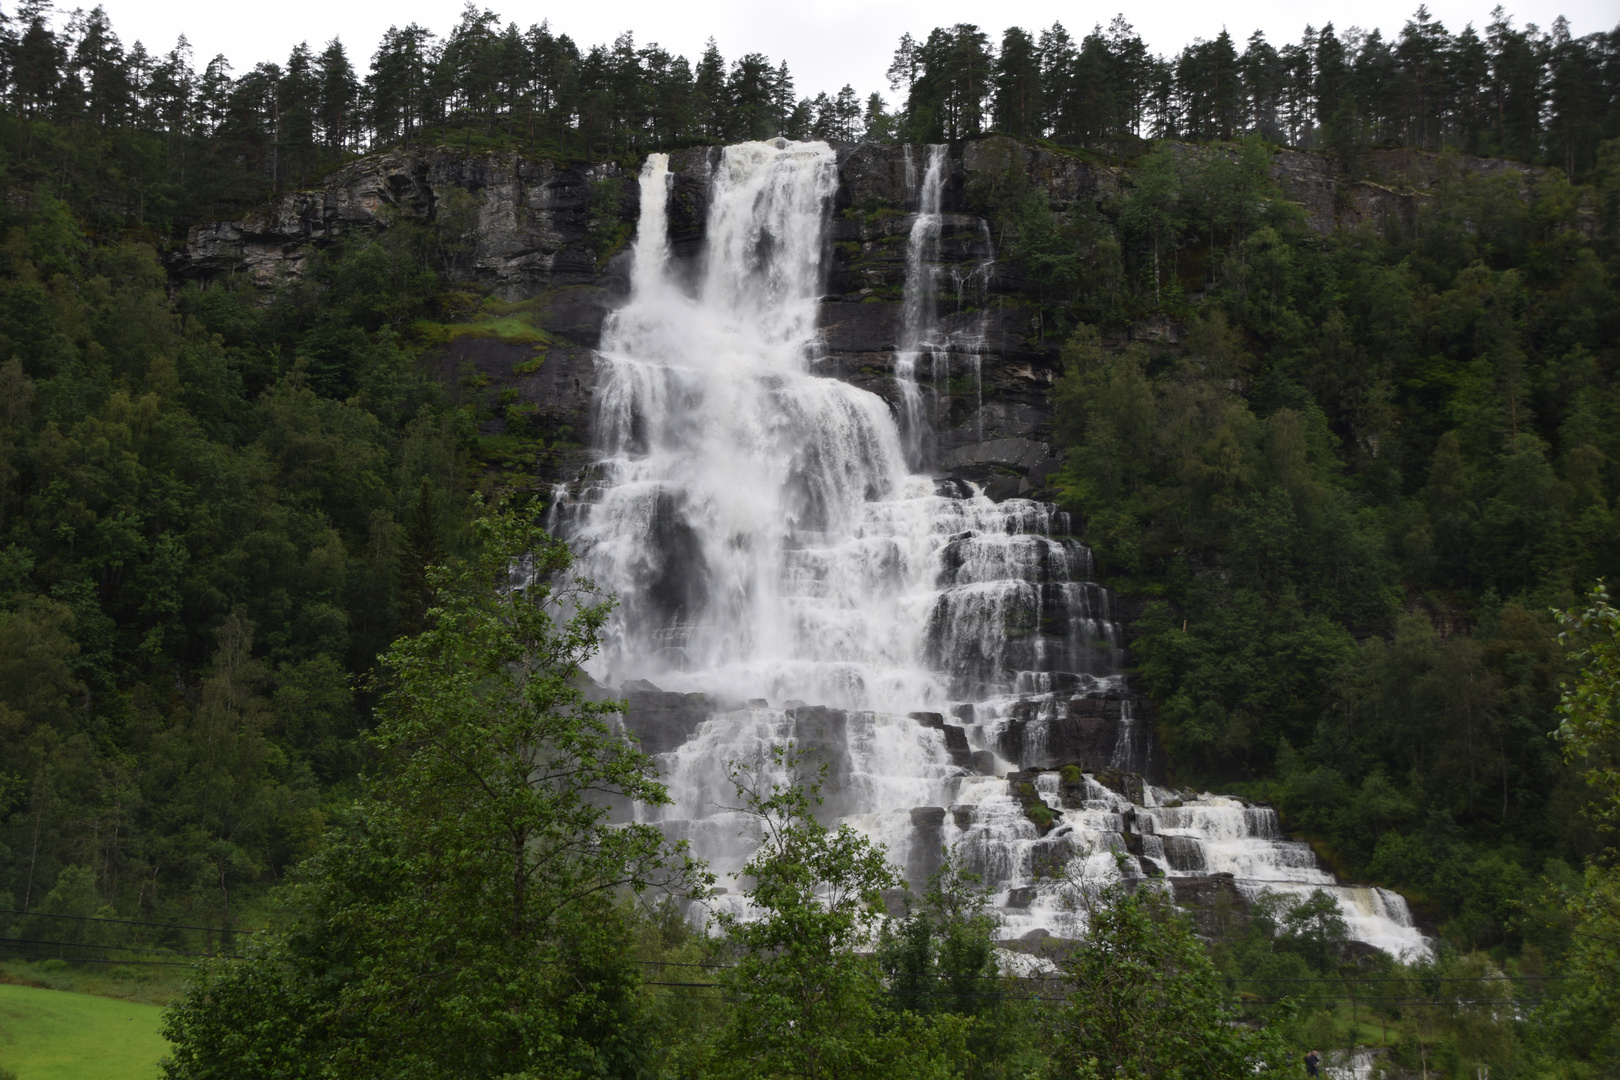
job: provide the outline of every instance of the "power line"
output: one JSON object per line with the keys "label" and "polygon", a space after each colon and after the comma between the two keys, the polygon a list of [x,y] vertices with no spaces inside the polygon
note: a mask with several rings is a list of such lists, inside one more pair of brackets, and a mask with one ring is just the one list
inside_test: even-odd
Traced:
{"label": "power line", "polygon": [[[1543,980],[1564,980],[1571,976],[1545,975],[1524,975],[1516,976],[1500,975],[1475,977],[1443,977],[1417,976],[1345,980],[1342,985],[1357,985],[1381,983],[1470,982],[1489,982]],[[1227,980],[1235,982],[1275,984],[1300,983],[1319,983],[1327,980],[1304,979],[1252,978],[1228,975]]]}
{"label": "power line", "polygon": [[80,943],[20,938],[0,937],[0,943],[52,946],[80,949],[95,949],[125,951],[142,953],[207,958],[242,958],[234,954],[206,954],[178,952],[143,946],[123,946],[87,943]]}
{"label": "power line", "polygon": [[[1450,977],[1420,976],[1377,978],[1335,981],[1329,978],[1315,979],[1223,976],[1228,983],[1271,985],[1292,984],[1319,985],[1331,988],[1392,983],[1402,984],[1533,981],[1564,980],[1572,977],[1555,975],[1499,975],[1474,977]],[[1020,981],[1067,981],[1069,976],[1057,974],[1002,975],[996,974],[905,973],[900,977],[962,980],[966,979]],[[712,970],[734,970],[738,965],[715,962],[688,962],[637,960],[637,964],[656,967],[685,967]]]}
{"label": "power line", "polygon": [[195,963],[183,961],[147,961],[117,958],[107,959],[72,957],[65,958],[32,956],[13,956],[9,957],[0,957],[0,960],[33,962],[59,958],[68,963],[89,963],[150,966],[174,966],[197,967]]}
{"label": "power line", "polygon": [[6,913],[32,917],[51,918],[169,928],[212,932],[217,933],[253,934],[259,931],[195,926],[113,918],[49,913],[34,911],[24,911],[13,909],[0,909],[0,913]]}
{"label": "power line", "polygon": [[[1326,1003],[1368,1005],[1395,1004],[1460,1005],[1489,1005],[1519,1007],[1536,1007],[1543,1003],[1540,999],[1530,1000],[1503,998],[1469,999],[1444,999],[1436,997],[1402,997],[1358,998],[1341,997],[1337,998],[1311,998],[1301,1004],[1321,1004]],[[1236,998],[1238,1004],[1278,1004],[1286,1002],[1298,1002],[1296,998]]]}

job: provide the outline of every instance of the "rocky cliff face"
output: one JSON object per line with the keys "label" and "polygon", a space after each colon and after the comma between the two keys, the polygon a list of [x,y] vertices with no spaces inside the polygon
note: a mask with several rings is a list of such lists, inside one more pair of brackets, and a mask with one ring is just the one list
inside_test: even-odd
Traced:
{"label": "rocky cliff face", "polygon": [[[538,419],[588,445],[589,405],[596,374],[592,355],[604,315],[622,302],[628,289],[628,246],[640,206],[636,178],[617,164],[571,165],[516,156],[436,149],[395,151],[361,159],[333,173],[319,188],[287,194],[244,220],[198,224],[172,265],[181,278],[243,273],[267,289],[301,278],[313,253],[337,241],[412,220],[448,234],[461,249],[453,271],[506,301],[528,301],[528,317],[555,340],[538,368],[531,347],[473,335],[457,337],[433,359],[448,381],[471,366],[488,381],[492,401],[506,390],[538,409]],[[995,240],[986,222],[971,212],[975,192],[1014,178],[1046,192],[1055,209],[1114,201],[1129,184],[1128,171],[994,136],[951,148],[944,185],[935,338],[952,342],[949,359],[918,376],[934,430],[928,457],[938,472],[985,484],[994,498],[1041,491],[1058,465],[1050,436],[1049,390],[1058,375],[1057,342],[1045,334],[1038,308],[1027,299],[1016,267],[996,260]],[[906,255],[925,147],[860,145],[841,149],[818,369],[879,393],[898,408],[893,359],[901,337]],[[1329,158],[1283,150],[1273,157],[1273,174],[1319,233],[1364,222],[1409,221],[1439,168],[1432,156],[1397,151],[1375,154],[1372,165],[1383,182],[1342,183]],[[702,251],[708,187],[719,149],[697,148],[672,154],[674,186],[669,218],[673,252],[695,270]],[[541,483],[568,477],[584,460],[576,453],[559,455],[537,467]],[[1174,340],[1176,327],[1163,322],[1136,328],[1134,337]],[[1511,170],[1511,163],[1471,162],[1476,171]],[[504,425],[495,418],[485,425],[494,434]]]}
{"label": "rocky cliff face", "polygon": [[593,227],[604,214],[634,221],[639,189],[618,165],[567,166],[510,155],[469,155],[450,149],[387,152],[363,158],[332,173],[319,188],[287,194],[241,221],[198,224],[190,230],[186,250],[175,266],[182,277],[244,272],[268,288],[300,276],[311,253],[337,240],[404,221],[443,221],[457,192],[465,196],[457,226],[471,243],[471,252],[459,261],[465,275],[488,283],[506,300],[524,299],[560,285],[609,286],[617,280],[622,293],[623,267],[605,267],[594,244]]}
{"label": "rocky cliff face", "polygon": [[[540,424],[574,433],[576,445],[587,430],[590,399],[595,380],[594,350],[604,315],[620,304],[628,289],[628,240],[639,210],[639,186],[618,164],[567,165],[509,155],[474,155],[439,149],[398,151],[365,157],[335,172],[318,188],[286,194],[243,220],[199,224],[190,230],[186,247],[172,262],[173,272],[183,279],[245,274],[267,291],[301,279],[313,254],[338,242],[410,222],[430,226],[459,248],[453,273],[481,284],[504,301],[527,301],[527,316],[553,339],[537,368],[533,346],[473,335],[457,337],[429,360],[448,385],[471,367],[488,382],[492,402],[509,389],[537,409]],[[583,453],[558,453],[540,466],[541,474],[565,475],[582,465]],[[485,423],[490,434],[504,424],[499,418]]]}

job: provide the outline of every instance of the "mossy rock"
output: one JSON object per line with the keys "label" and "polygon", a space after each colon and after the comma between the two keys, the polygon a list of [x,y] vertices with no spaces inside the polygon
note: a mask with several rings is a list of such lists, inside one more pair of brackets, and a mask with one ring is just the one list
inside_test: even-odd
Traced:
{"label": "mossy rock", "polygon": [[421,320],[411,326],[411,336],[427,345],[447,345],[459,338],[492,339],[508,344],[526,344],[532,346],[540,355],[521,366],[534,368],[518,374],[531,374],[544,358],[544,350],[555,342],[553,336],[539,326],[535,320],[539,305],[534,300],[511,303],[491,297],[485,299],[461,319],[444,322]]}

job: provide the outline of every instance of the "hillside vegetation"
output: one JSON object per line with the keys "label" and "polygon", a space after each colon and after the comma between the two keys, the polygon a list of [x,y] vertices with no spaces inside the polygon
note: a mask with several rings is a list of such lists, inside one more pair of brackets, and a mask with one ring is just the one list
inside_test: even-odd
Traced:
{"label": "hillside vegetation", "polygon": [[[708,52],[695,65],[629,38],[594,49],[472,9],[442,42],[418,26],[390,30],[362,78],[337,42],[243,71],[120,43],[101,9],[60,21],[38,4],[13,12],[0,42],[0,891],[10,950],[190,958],[238,948],[226,931],[280,921],[249,966],[219,965],[174,1022],[195,1048],[241,1034],[271,1074],[433,1075],[466,1044],[493,1047],[468,1075],[798,1075],[812,1058],[837,1075],[1028,1075],[1193,1075],[1188,1040],[1221,1038],[1227,1064],[1278,1054],[1273,1035],[1337,1046],[1387,1036],[1400,1068],[1459,1077],[1488,1063],[1503,1076],[1610,1076],[1617,1036],[1612,856],[1590,813],[1614,734],[1599,723],[1568,762],[1557,740],[1561,689],[1588,660],[1559,644],[1554,609],[1586,609],[1592,582],[1620,575],[1620,37],[1492,23],[1451,35],[1421,12],[1396,36],[1309,30],[1300,44],[1202,42],[1153,58],[1123,20],[1084,37],[958,26],[901,43],[891,75],[897,101],[796,95],[784,65]],[[383,653],[410,662],[453,566],[477,559],[503,510],[528,506],[509,451],[479,437],[480,399],[428,374],[422,357],[492,309],[456,269],[451,221],[405,222],[322,249],[298,281],[270,294],[229,278],[177,284],[163,261],[193,222],[240,212],[363,152],[409,141],[582,158],[765,135],[958,141],[996,130],[1122,170],[1119,199],[1060,211],[1012,173],[966,192],[1065,362],[1054,400],[1066,462],[1056,494],[1081,515],[1107,581],[1152,601],[1135,648],[1176,779],[1269,801],[1345,875],[1402,889],[1441,937],[1435,966],[1354,966],[1327,911],[1305,907],[1231,919],[1209,943],[1149,896],[1089,896],[1123,954],[1144,958],[1123,991],[1182,1003],[1159,1056],[1117,1057],[1141,1030],[1093,1034],[1115,988],[1080,958],[1067,971],[1063,1004],[987,973],[992,926],[970,881],[945,880],[875,955],[860,905],[885,883],[883,866],[815,825],[799,795],[754,794],[792,842],[759,865],[779,886],[777,936],[699,938],[666,908],[583,900],[540,874],[558,914],[463,924],[486,881],[455,860],[454,815],[426,820],[409,780],[427,720],[388,708]],[[1322,151],[1345,180],[1367,179],[1376,150],[1406,147],[1426,175],[1406,214],[1320,236],[1274,182],[1270,161],[1280,144]],[[1274,1021],[1251,1042],[1229,1024],[1228,1001],[1252,978],[1298,979],[1298,1013],[1259,998],[1244,1016]],[[822,952],[783,953],[829,880],[857,899],[813,926]],[[581,878],[647,885],[680,862],[645,853],[647,864],[588,865]],[[1401,979],[1383,1006],[1343,1005],[1345,978]],[[444,963],[460,947],[466,978],[438,999],[412,974]],[[191,1056],[173,1074],[246,1076],[242,1062]],[[749,1023],[766,1006],[794,1038],[763,1046]],[[654,798],[656,780],[627,760],[609,780]],[[508,947],[567,971],[566,983],[536,981]],[[588,799],[546,820],[592,827]],[[521,341],[534,331],[515,314],[497,332]],[[411,847],[443,825],[443,848]]]}

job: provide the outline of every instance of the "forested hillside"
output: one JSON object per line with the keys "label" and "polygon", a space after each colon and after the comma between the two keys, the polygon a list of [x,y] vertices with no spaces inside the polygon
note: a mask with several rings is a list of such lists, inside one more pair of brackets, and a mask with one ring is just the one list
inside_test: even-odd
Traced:
{"label": "forested hillside", "polygon": [[[1559,682],[1569,674],[1549,608],[1570,606],[1591,582],[1620,570],[1615,499],[1616,412],[1613,232],[1598,217],[1616,182],[1608,172],[1597,190],[1572,188],[1559,173],[1480,175],[1453,158],[1408,225],[1314,240],[1265,174],[1263,148],[1252,142],[1232,153],[1188,154],[1159,149],[1144,159],[1115,223],[1067,223],[1099,257],[1042,264],[1080,285],[1058,408],[1072,450],[1064,495],[1087,516],[1087,534],[1120,587],[1164,598],[1144,620],[1136,647],[1173,759],[1189,779],[1248,782],[1251,794],[1277,804],[1351,875],[1395,884],[1424,902],[1459,940],[1486,947],[1535,937],[1516,905],[1535,876],[1550,866],[1578,866],[1596,842],[1578,811],[1585,797],[1553,743]],[[1121,329],[1174,289],[1179,342],[1121,341]],[[1052,251],[1054,224],[1036,211],[1008,225],[1018,241]]]}
{"label": "forested hillside", "polygon": [[[263,923],[272,889],[311,856],[321,884],[291,909],[366,922],[366,880],[442,884],[466,868],[399,869],[388,845],[424,820],[350,814],[372,767],[415,735],[368,739],[388,686],[377,657],[433,626],[434,566],[477,554],[475,499],[537,494],[479,432],[487,404],[422,360],[474,314],[527,342],[523,310],[496,307],[457,265],[465,224],[450,214],[355,234],[321,249],[292,283],[268,292],[230,276],[180,282],[167,270],[190,225],[241,214],[362,154],[406,143],[633,166],[649,150],[781,135],[848,141],[956,142],[999,132],[1115,172],[1119,198],[1060,210],[1013,169],[963,193],[990,224],[999,259],[1065,364],[1053,393],[1066,464],[1051,491],[1081,517],[1107,583],[1150,602],[1133,649],[1176,779],[1268,801],[1344,875],[1401,889],[1441,939],[1444,971],[1583,978],[1531,1031],[1510,1011],[1383,1011],[1414,1033],[1401,1067],[1459,1075],[1487,1060],[1511,1075],[1610,1076],[1617,1033],[1612,958],[1595,952],[1614,890],[1604,851],[1583,772],[1612,749],[1608,730],[1570,764],[1556,739],[1561,686],[1578,673],[1551,609],[1580,609],[1592,583],[1620,571],[1620,29],[1579,38],[1493,13],[1483,30],[1447,31],[1421,10],[1397,33],[1307,28],[1297,44],[1222,36],[1155,57],[1122,18],[1086,34],[954,26],[899,42],[887,100],[797,89],[785,65],[751,53],[728,64],[714,44],[694,63],[630,36],[591,47],[469,7],[448,35],[391,27],[367,60],[333,40],[249,68],[121,43],[103,9],[66,16],[26,3],[0,23],[0,900],[15,937],[213,950],[221,942],[148,928],[85,929],[23,912],[229,927]],[[578,994],[560,1004],[503,967],[504,929],[488,927],[467,959],[513,976],[513,998],[543,1012],[579,1075],[710,1075],[719,1060],[792,1062],[796,1049],[754,1047],[736,1011],[636,993],[647,972],[716,960],[666,909],[648,918],[590,905],[533,933],[579,936],[564,962]],[[853,964],[847,1010],[816,1020],[880,1033],[830,1075],[874,1075],[922,1014],[956,1016],[916,1045],[989,1076],[1089,1074],[1105,1044],[1044,1035],[1042,1008],[960,990],[985,975],[988,924],[959,881],[886,946],[884,988],[914,979],[903,1009]],[[1326,981],[1340,977],[1330,919],[1282,911],[1216,934],[1213,962],[1173,914],[1112,897],[1112,932],[1134,949],[1172,925],[1166,970]],[[1279,146],[1318,153],[1343,180],[1381,184],[1404,209],[1353,230],[1314,231],[1271,168]],[[316,983],[362,954],[325,938],[282,964]],[[378,975],[373,1055],[419,1014],[386,1008],[395,970]],[[797,844],[828,844],[804,806],[773,804]],[[846,849],[851,896],[875,896],[884,873]],[[844,949],[864,918],[854,902],[822,930]],[[782,945],[739,933],[726,962]],[[441,910],[411,924],[430,937],[455,926]],[[949,976],[959,994],[948,1003],[916,988]],[[1234,1042],[1231,1060],[1253,1061],[1276,1047]],[[298,1037],[333,1039],[334,1010]],[[538,1065],[494,1055],[489,1076]],[[1154,1059],[1143,1076],[1193,1066]],[[396,775],[401,806],[421,794]]]}
{"label": "forested hillside", "polygon": [[1009,27],[998,43],[977,25],[961,24],[901,40],[887,75],[894,101],[872,94],[864,103],[850,86],[803,94],[785,64],[754,52],[727,62],[713,40],[695,62],[625,33],[611,43],[584,47],[543,23],[526,28],[469,4],[447,35],[414,24],[390,27],[367,58],[340,40],[299,45],[284,62],[196,57],[183,37],[173,47],[121,42],[104,8],[56,18],[50,5],[29,0],[0,23],[0,88],[17,125],[11,169],[34,163],[14,183],[47,179],[99,227],[134,221],[171,230],[257,204],[270,194],[303,184],[353,153],[421,140],[508,147],[600,159],[686,145],[775,136],[932,142],[970,138],[991,130],[1134,158],[1150,139],[1213,140],[1257,133],[1275,144],[1329,148],[1353,172],[1359,149],[1385,144],[1554,164],[1576,182],[1594,177],[1601,141],[1619,136],[1620,46],[1612,32],[1573,37],[1562,17],[1548,28],[1519,24],[1499,6],[1484,27],[1450,31],[1421,8],[1398,32],[1306,26],[1298,42],[1271,43],[1258,31],[1240,44],[1226,32],[1168,55],[1153,55],[1122,15],[1077,37],[1058,23],[1037,32]]}

